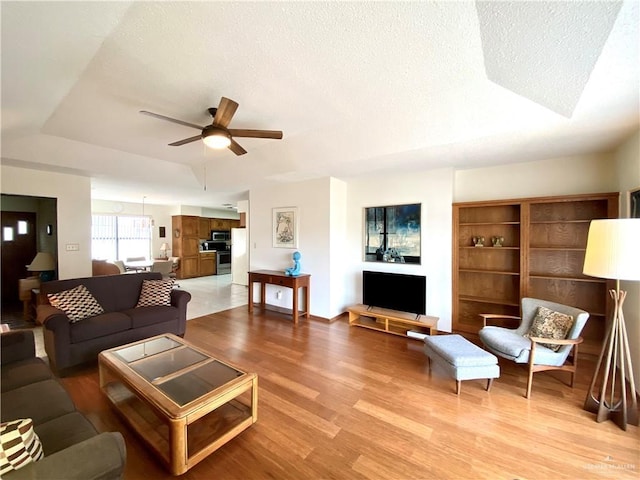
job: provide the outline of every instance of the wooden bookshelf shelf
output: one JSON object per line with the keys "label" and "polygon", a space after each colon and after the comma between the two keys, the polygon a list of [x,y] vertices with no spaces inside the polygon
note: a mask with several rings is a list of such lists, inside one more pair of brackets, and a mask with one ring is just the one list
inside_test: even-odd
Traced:
{"label": "wooden bookshelf shelf", "polygon": [[[585,344],[581,351],[597,352],[604,336],[606,320],[612,306],[607,290],[613,287],[612,282],[583,275],[582,270],[589,226],[592,219],[618,217],[618,193],[598,194],[457,203],[453,207],[453,292],[452,325],[454,331],[477,333],[483,325],[479,313],[492,313],[520,316],[520,301],[522,297],[534,297],[574,306],[590,312],[590,318],[583,333]],[[491,239],[494,235],[504,237],[503,247],[491,247]],[[477,236],[485,236],[485,247],[474,247],[472,239]]]}

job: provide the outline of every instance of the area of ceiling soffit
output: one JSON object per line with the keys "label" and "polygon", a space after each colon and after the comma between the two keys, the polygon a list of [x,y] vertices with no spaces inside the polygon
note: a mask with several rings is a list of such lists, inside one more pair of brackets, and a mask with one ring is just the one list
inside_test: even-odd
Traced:
{"label": "area of ceiling soffit", "polygon": [[[90,172],[103,198],[124,196],[126,189],[154,189],[177,200],[181,194],[208,192],[189,201],[205,201],[214,191],[232,197],[259,184],[325,176],[343,177],[402,168],[470,167],[603,150],[638,125],[637,2],[468,2],[233,2],[3,2],[2,113],[3,162],[60,171]],[[239,158],[227,151],[209,151],[199,141],[182,147],[168,147],[169,142],[197,134],[197,130],[139,115],[142,108],[204,126],[211,121],[205,108],[215,106],[223,95],[241,103],[231,127],[284,130],[285,140],[241,139],[249,153]],[[622,7],[625,24],[616,18]]]}
{"label": "area of ceiling soffit", "polygon": [[617,16],[622,6],[622,2],[566,1],[533,2],[515,1],[510,2],[476,1],[486,72],[489,79],[566,117],[571,117],[614,25]]}

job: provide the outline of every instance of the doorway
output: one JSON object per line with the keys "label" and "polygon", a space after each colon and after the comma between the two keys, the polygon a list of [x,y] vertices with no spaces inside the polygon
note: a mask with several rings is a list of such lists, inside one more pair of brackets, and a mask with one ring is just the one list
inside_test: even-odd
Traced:
{"label": "doorway", "polygon": [[[26,267],[34,258],[37,252],[50,252],[57,258],[57,199],[53,198],[18,195],[1,194],[0,198],[1,202],[1,253],[2,257],[1,280],[1,294],[3,319],[10,309],[17,307],[22,310],[19,298],[19,280],[35,274],[27,271]],[[57,267],[54,277],[57,278]]]}
{"label": "doorway", "polygon": [[3,306],[19,302],[19,279],[25,278],[31,274],[27,271],[26,266],[31,263],[37,252],[36,233],[36,214],[29,212],[15,212],[1,211],[2,237],[1,253],[2,257],[1,280],[2,284],[1,295]]}

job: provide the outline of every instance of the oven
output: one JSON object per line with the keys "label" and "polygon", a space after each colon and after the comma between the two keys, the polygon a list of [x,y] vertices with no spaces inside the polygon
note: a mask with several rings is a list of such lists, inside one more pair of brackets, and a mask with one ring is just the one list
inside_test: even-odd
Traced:
{"label": "oven", "polygon": [[218,275],[227,274],[231,274],[231,249],[227,250],[218,250],[216,256],[216,274]]}

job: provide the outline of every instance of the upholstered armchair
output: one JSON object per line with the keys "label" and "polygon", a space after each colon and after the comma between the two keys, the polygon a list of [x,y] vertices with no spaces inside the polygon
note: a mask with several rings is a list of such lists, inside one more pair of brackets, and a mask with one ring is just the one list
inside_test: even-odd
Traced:
{"label": "upholstered armchair", "polygon": [[[553,302],[531,298],[523,298],[521,302],[522,312],[522,317],[496,314],[480,314],[484,322],[484,327],[479,331],[479,336],[486,349],[496,355],[521,364],[528,364],[528,377],[525,397],[530,398],[533,378],[533,373],[548,370],[558,370],[570,372],[571,378],[570,384],[573,388],[578,356],[578,345],[583,341],[580,336],[589,316],[588,312],[572,307]],[[568,332],[561,338],[541,338],[539,326],[544,324],[546,318],[538,315],[540,306],[563,315],[556,316],[562,318],[566,315],[570,316],[573,320],[567,320],[566,325]],[[516,329],[486,325],[493,320],[506,319],[520,322]],[[530,329],[535,324],[536,329],[530,337]],[[548,329],[548,325],[544,325],[542,329]]]}

